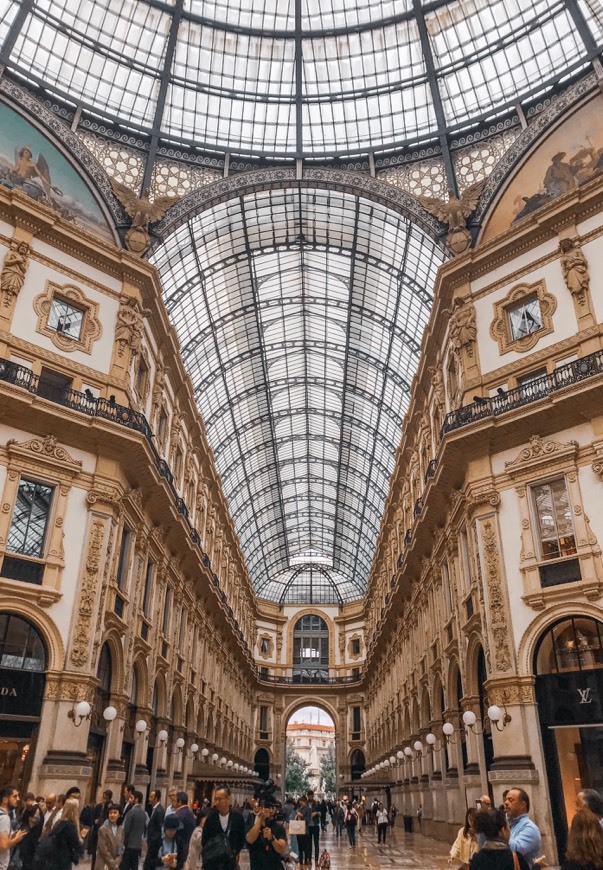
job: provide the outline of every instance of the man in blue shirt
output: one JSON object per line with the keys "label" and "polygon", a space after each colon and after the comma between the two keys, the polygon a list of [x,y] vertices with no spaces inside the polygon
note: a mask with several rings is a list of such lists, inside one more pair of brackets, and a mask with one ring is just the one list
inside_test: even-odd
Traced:
{"label": "man in blue shirt", "polygon": [[536,858],[540,857],[542,844],[540,831],[528,815],[530,803],[528,794],[522,789],[518,788],[511,788],[507,794],[504,804],[511,831],[509,845],[512,850],[521,854],[532,868]]}

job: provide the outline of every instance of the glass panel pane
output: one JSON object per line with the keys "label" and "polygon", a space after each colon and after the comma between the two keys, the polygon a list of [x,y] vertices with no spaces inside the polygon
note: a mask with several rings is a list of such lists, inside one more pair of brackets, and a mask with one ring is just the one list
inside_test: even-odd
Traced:
{"label": "glass panel pane", "polygon": [[42,558],[44,553],[44,543],[47,523],[52,495],[52,487],[22,479],[20,483],[7,542],[7,549],[19,554],[36,558]]}

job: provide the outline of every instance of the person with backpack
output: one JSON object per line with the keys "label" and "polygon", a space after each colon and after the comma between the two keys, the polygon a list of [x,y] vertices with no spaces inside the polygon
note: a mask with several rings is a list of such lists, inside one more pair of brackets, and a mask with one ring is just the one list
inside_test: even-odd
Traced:
{"label": "person with backpack", "polygon": [[346,805],[345,818],[345,825],[349,840],[350,848],[355,849],[356,847],[356,831],[358,823],[358,812],[351,802]]}
{"label": "person with backpack", "polygon": [[79,803],[77,799],[67,799],[63,807],[61,817],[52,828],[49,834],[41,839],[35,854],[33,865],[34,870],[71,870],[73,864],[78,864],[83,855],[83,843],[80,836],[79,823]]}

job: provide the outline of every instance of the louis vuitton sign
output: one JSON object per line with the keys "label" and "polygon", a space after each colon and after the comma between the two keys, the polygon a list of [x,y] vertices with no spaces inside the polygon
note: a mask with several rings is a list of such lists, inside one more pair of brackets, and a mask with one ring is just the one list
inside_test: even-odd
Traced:
{"label": "louis vuitton sign", "polygon": [[45,673],[31,672],[8,668],[0,668],[0,716],[39,716],[41,708],[45,685]]}

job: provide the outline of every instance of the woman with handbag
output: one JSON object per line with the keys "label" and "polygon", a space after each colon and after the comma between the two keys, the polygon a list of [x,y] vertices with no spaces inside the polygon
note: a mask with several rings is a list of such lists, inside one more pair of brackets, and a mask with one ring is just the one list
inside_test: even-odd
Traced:
{"label": "woman with handbag", "polygon": [[450,850],[449,864],[460,862],[459,870],[468,870],[469,864],[472,856],[477,849],[477,841],[473,829],[473,821],[477,812],[476,807],[469,807],[466,812],[464,826],[459,829],[456,839]]}
{"label": "woman with handbag", "polygon": [[311,849],[308,843],[307,828],[311,818],[311,811],[306,796],[302,795],[299,800],[299,806],[295,814],[295,824],[292,829],[291,821],[289,828],[290,836],[295,832],[297,840],[298,861],[300,867],[304,867],[311,862]]}
{"label": "woman with handbag", "polygon": [[40,840],[34,859],[33,870],[71,870],[73,864],[78,864],[83,854],[83,844],[80,836],[79,821],[79,804],[77,799],[67,799],[64,804],[60,820],[55,824],[48,835]]}

